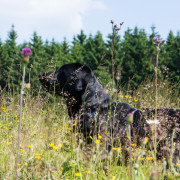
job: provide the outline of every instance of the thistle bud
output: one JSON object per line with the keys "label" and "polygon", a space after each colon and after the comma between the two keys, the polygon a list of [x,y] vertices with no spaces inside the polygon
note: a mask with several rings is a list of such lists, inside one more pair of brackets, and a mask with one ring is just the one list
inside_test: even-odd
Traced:
{"label": "thistle bud", "polygon": [[30,89],[31,85],[30,83],[26,83],[25,87],[26,89]]}
{"label": "thistle bud", "polygon": [[133,123],[133,119],[134,115],[133,113],[130,113],[125,117],[126,123],[130,124]]}
{"label": "thistle bud", "polygon": [[28,64],[29,62],[29,57],[31,54],[31,49],[29,48],[24,48],[21,52],[21,53],[23,56],[22,62],[25,64]]}

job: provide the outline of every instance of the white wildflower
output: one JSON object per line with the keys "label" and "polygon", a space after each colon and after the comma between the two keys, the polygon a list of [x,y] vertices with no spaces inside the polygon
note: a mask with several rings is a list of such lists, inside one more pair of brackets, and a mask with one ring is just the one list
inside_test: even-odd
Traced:
{"label": "white wildflower", "polygon": [[161,122],[158,120],[147,120],[145,121],[149,124],[159,124]]}

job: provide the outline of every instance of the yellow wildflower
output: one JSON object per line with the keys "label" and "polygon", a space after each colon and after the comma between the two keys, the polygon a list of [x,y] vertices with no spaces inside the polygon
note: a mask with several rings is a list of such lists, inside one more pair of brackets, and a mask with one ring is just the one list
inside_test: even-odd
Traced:
{"label": "yellow wildflower", "polygon": [[72,125],[75,126],[77,125],[77,122],[76,122]]}
{"label": "yellow wildflower", "polygon": [[137,102],[138,100],[134,98],[134,101]]}
{"label": "yellow wildflower", "polygon": [[176,144],[176,142],[173,142],[174,147]]}
{"label": "yellow wildflower", "polygon": [[148,136],[147,138],[146,136],[144,139],[144,144],[147,144],[149,140]]}
{"label": "yellow wildflower", "polygon": [[91,172],[90,171],[86,171],[87,174],[91,174]]}
{"label": "yellow wildflower", "polygon": [[24,120],[24,117],[22,117],[22,120]]}
{"label": "yellow wildflower", "polygon": [[28,148],[32,148],[32,146],[31,145],[27,145]]}
{"label": "yellow wildflower", "polygon": [[7,145],[10,145],[11,143],[12,142],[7,142]]}
{"label": "yellow wildflower", "polygon": [[93,139],[91,135],[90,138],[91,139]]}
{"label": "yellow wildflower", "polygon": [[27,161],[24,165],[27,167],[28,165]]}
{"label": "yellow wildflower", "polygon": [[143,156],[141,159],[140,157],[140,160],[144,160]]}
{"label": "yellow wildflower", "polygon": [[125,94],[125,98],[128,98],[127,94],[126,96]]}
{"label": "yellow wildflower", "polygon": [[102,136],[100,135],[97,136],[99,137],[97,138],[102,139]]}
{"label": "yellow wildflower", "polygon": [[51,142],[50,147],[54,147],[54,143],[52,143]]}
{"label": "yellow wildflower", "polygon": [[136,144],[131,144],[132,147],[136,147]]}
{"label": "yellow wildflower", "polygon": [[131,98],[133,97],[129,96],[130,99],[133,99]]}
{"label": "yellow wildflower", "polygon": [[35,159],[41,159],[41,157],[39,156],[35,156]]}
{"label": "yellow wildflower", "polygon": [[75,176],[79,177],[83,175],[80,173],[75,173]]}
{"label": "yellow wildflower", "polygon": [[57,139],[59,137],[55,136],[54,139]]}
{"label": "yellow wildflower", "polygon": [[151,157],[147,157],[147,160],[151,161],[153,158]]}
{"label": "yellow wildflower", "polygon": [[98,145],[101,141],[97,139],[96,142]]}
{"label": "yellow wildflower", "polygon": [[176,167],[180,166],[180,163],[176,163]]}

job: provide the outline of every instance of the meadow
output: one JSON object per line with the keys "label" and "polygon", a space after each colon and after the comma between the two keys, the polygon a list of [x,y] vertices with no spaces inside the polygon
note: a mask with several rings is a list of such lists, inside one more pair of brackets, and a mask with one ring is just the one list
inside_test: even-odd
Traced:
{"label": "meadow", "polygon": [[[24,91],[22,114],[20,146],[19,173],[19,179],[52,179],[75,180],[73,179],[100,180],[130,180],[130,165],[129,160],[125,163],[125,158],[121,147],[113,147],[109,158],[102,159],[101,154],[106,151],[105,145],[101,143],[101,136],[93,137],[89,155],[86,154],[85,149],[88,145],[83,139],[82,134],[74,130],[77,124],[72,122],[68,115],[66,106],[63,99],[49,94],[45,94],[40,87],[35,97],[32,93],[32,89]],[[17,141],[18,133],[19,111],[19,94],[16,92],[12,92],[1,93],[0,112],[0,129],[1,133],[0,140],[0,179],[15,179],[16,167]],[[173,143],[171,151],[172,153],[169,160],[162,158],[160,161],[155,159],[154,151],[147,149],[145,145],[139,146],[132,142],[132,170],[133,179],[144,180],[152,178],[163,179],[180,179],[180,159],[176,164],[170,163],[168,168],[166,168],[167,161],[170,161],[177,144]],[[136,108],[154,107],[154,103],[155,86],[154,82],[146,81],[139,86],[139,88],[133,91],[130,89],[121,87],[121,91],[114,96],[117,102],[125,102]],[[177,85],[171,86],[168,80],[158,81],[158,108],[179,108],[180,99]],[[114,95],[112,89],[107,89],[110,96]],[[104,164],[106,164],[106,171],[104,171]],[[146,144],[149,143],[147,138]]]}

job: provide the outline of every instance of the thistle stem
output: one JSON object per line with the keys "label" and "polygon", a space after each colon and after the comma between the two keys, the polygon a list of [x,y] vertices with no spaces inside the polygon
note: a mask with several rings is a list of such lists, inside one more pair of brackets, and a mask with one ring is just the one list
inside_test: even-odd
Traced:
{"label": "thistle stem", "polygon": [[129,137],[129,146],[130,160],[130,172],[131,180],[132,180],[132,161],[131,148],[131,124],[128,125]]}
{"label": "thistle stem", "polygon": [[17,149],[17,153],[16,168],[16,180],[18,180],[19,174],[18,176],[18,172],[19,156],[20,143],[21,131],[21,124],[22,114],[22,110],[23,94],[24,85],[25,75],[25,64],[23,64],[23,71],[22,82],[20,94],[20,100],[19,104],[20,102],[19,117],[18,132],[18,136]]}

